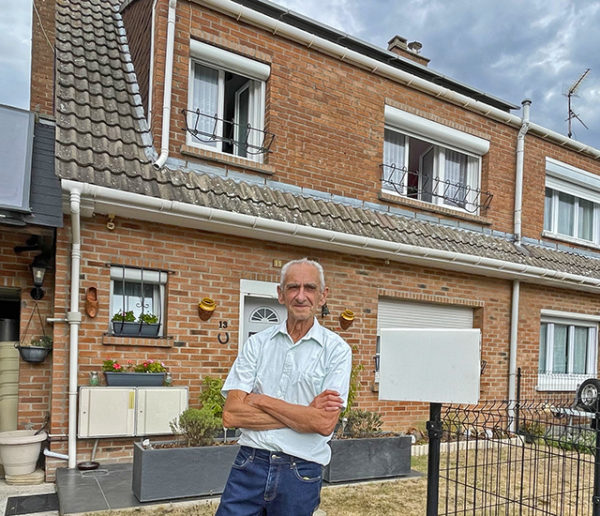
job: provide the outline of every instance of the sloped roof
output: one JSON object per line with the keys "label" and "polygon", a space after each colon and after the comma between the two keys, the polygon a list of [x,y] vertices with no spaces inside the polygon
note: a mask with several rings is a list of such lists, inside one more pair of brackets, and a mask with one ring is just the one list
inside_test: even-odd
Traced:
{"label": "sloped roof", "polygon": [[588,277],[600,279],[600,255],[585,255],[533,244],[514,245],[508,236],[499,236],[452,227],[397,215],[384,205],[367,207],[302,194],[271,181],[268,186],[234,180],[202,171],[155,169],[151,164],[155,155],[146,123],[128,50],[126,36],[118,9],[121,0],[58,0],[56,24],[57,86],[57,119],[56,137],[57,175],[62,178],[169,200],[333,231],[430,249],[450,251],[467,255],[489,258]]}

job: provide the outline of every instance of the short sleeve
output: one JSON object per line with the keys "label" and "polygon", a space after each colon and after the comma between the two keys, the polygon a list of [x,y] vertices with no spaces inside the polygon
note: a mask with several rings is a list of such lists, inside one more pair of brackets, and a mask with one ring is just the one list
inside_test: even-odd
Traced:
{"label": "short sleeve", "polygon": [[329,365],[326,376],[323,382],[323,390],[331,389],[340,393],[340,397],[344,400],[344,407],[346,407],[349,390],[350,377],[352,366],[352,354],[350,346],[338,336],[339,340],[334,347],[329,358]]}
{"label": "short sleeve", "polygon": [[248,393],[252,392],[255,382],[258,360],[258,355],[260,344],[254,337],[250,337],[243,346],[241,352],[236,359],[226,379],[221,392],[225,398],[230,390],[241,390]]}

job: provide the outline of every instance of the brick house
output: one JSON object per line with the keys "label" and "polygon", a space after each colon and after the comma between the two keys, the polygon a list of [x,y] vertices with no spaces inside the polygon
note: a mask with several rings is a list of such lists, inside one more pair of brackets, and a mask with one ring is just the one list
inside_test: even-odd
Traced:
{"label": "brick house", "polygon": [[[380,49],[263,0],[104,0],[35,0],[57,55],[49,59],[47,42],[34,29],[32,107],[56,120],[55,172],[62,184],[64,221],[56,231],[54,282],[54,348],[50,362],[39,367],[50,379],[35,376],[20,361],[18,425],[37,424],[50,412],[51,451],[69,455],[69,467],[90,455],[95,439],[77,438],[77,390],[105,360],[158,360],[167,364],[175,386],[188,386],[190,405],[196,406],[203,376],[224,377],[247,336],[283,316],[274,296],[282,262],[308,255],[324,265],[331,295],[321,323],[341,334],[355,349],[355,362],[363,365],[358,407],[380,411],[388,429],[403,430],[427,418],[427,405],[378,401],[375,362],[379,330],[389,326],[479,328],[482,333],[481,399],[514,397],[516,367],[535,373],[537,390],[573,390],[583,377],[597,376],[600,267],[600,152],[530,122],[528,101],[517,115],[516,106],[436,73],[417,49],[396,36],[387,50]],[[156,313],[161,324],[156,338],[117,335],[109,320],[121,309]],[[95,454],[99,461],[130,461],[132,437],[115,436],[100,439]],[[210,320],[199,319],[198,301],[210,296],[218,305]],[[90,318],[84,307],[91,288],[97,292],[98,314]],[[338,315],[347,308],[357,314],[350,328],[341,329]],[[66,462],[47,457],[47,478]]]}

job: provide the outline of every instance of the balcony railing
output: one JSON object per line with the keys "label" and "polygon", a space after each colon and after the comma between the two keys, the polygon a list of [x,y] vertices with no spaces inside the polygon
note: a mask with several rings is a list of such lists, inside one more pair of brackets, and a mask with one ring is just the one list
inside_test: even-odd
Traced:
{"label": "balcony railing", "polygon": [[231,150],[232,154],[239,156],[267,154],[270,150],[275,135],[266,131],[254,128],[249,124],[240,124],[216,116],[203,113],[198,110],[182,110],[185,120],[187,132],[198,142],[210,145],[220,142]]}
{"label": "balcony railing", "polygon": [[398,167],[393,164],[381,164],[382,174],[381,178],[383,190],[392,191],[402,196],[436,204],[439,199],[443,204],[457,207],[471,213],[482,213],[488,209],[493,198],[492,194],[466,184],[443,180],[438,177],[430,177],[418,172],[408,170],[404,167]]}

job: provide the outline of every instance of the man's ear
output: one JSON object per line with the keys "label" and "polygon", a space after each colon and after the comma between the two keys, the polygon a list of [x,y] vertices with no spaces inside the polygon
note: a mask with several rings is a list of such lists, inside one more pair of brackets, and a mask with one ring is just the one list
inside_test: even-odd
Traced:
{"label": "man's ear", "polygon": [[282,289],[281,288],[278,284],[277,286],[278,302],[283,305],[285,304],[285,301]]}
{"label": "man's ear", "polygon": [[326,303],[329,290],[328,286],[327,288],[326,286],[325,288],[321,295],[318,306],[321,307]]}

